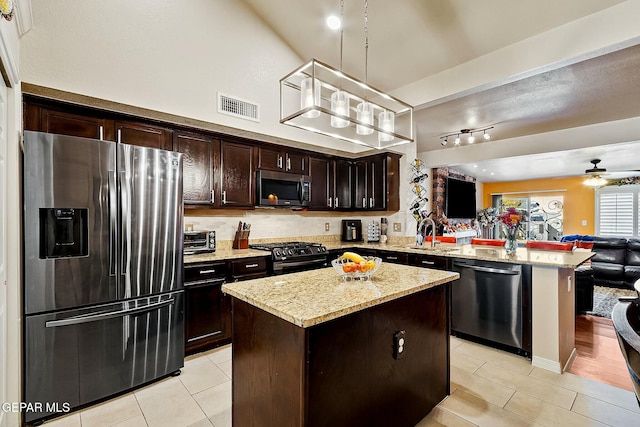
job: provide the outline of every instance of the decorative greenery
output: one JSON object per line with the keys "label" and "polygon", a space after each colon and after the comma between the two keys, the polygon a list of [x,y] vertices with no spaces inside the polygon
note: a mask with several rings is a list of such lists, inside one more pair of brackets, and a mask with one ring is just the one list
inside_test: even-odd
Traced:
{"label": "decorative greenery", "polygon": [[0,13],[7,21],[11,21],[14,15],[14,11],[15,11],[14,7],[13,2],[12,0],[0,0]]}
{"label": "decorative greenery", "polygon": [[489,208],[482,209],[477,212],[477,219],[480,225],[485,227],[490,225],[494,225],[498,219],[498,209],[493,207],[487,207]]}

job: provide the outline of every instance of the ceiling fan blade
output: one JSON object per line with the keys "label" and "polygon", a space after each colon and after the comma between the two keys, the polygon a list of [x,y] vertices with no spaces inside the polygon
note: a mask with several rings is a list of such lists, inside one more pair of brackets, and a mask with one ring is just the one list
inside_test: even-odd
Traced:
{"label": "ceiling fan blade", "polygon": [[607,172],[602,174],[603,177],[609,179],[619,179],[633,177],[640,176],[640,171],[616,171],[614,172]]}

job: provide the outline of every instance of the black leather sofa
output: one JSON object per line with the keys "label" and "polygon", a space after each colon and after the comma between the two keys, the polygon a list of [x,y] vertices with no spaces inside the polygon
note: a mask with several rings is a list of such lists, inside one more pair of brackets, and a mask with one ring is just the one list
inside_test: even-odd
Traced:
{"label": "black leather sofa", "polygon": [[576,312],[592,311],[593,307],[593,285],[630,289],[634,289],[634,284],[640,277],[640,239],[636,238],[629,239],[617,238],[594,237],[592,250],[595,254],[591,259],[590,265],[578,267],[575,274],[576,286]]}

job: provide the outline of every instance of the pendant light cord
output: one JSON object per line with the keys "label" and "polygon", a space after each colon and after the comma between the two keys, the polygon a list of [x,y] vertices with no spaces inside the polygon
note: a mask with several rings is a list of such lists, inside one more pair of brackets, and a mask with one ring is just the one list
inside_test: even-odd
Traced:
{"label": "pendant light cord", "polygon": [[368,16],[367,12],[368,8],[368,0],[364,0],[364,25],[365,47],[365,77],[364,82],[368,85],[368,49],[369,45],[368,32]]}
{"label": "pendant light cord", "polygon": [[343,45],[344,23],[344,0],[341,0],[340,5],[340,19],[341,23],[340,44],[340,70],[342,73],[343,69]]}

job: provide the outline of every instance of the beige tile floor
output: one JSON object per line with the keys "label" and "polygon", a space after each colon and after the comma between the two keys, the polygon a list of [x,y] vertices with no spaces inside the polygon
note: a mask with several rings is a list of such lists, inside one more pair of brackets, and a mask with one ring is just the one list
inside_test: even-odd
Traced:
{"label": "beige tile floor", "polygon": [[[614,426],[618,427],[640,426],[640,408],[632,392],[567,373],[560,375],[531,366],[530,360],[453,337],[451,341],[451,395],[441,402],[418,426],[563,426]],[[128,394],[46,423],[44,427],[96,427],[100,426],[135,427],[231,427],[231,346],[225,347],[188,357],[180,376],[166,379]]]}

